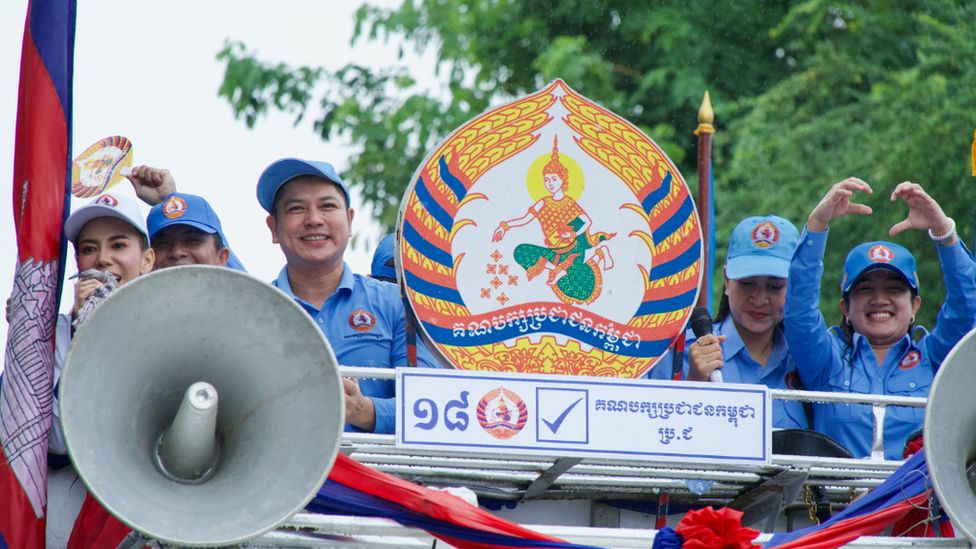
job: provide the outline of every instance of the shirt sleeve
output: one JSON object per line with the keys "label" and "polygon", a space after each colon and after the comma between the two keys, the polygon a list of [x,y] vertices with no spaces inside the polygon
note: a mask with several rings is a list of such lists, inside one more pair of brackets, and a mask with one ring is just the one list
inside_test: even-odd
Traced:
{"label": "shirt sleeve", "polygon": [[828,233],[808,231],[805,227],[800,237],[800,243],[791,261],[786,301],[784,311],[784,334],[803,386],[809,390],[821,390],[826,386],[829,375],[833,351],[827,326],[820,310],[820,286],[824,270],[823,259]]}
{"label": "shirt sleeve", "polygon": [[936,246],[943,273],[944,284],[946,291],[944,302],[938,313],[935,327],[926,341],[928,355],[933,364],[940,365],[948,353],[976,324],[976,263],[970,251],[957,239],[956,243],[950,246]]}
{"label": "shirt sleeve", "polygon": [[375,414],[374,434],[393,434],[395,431],[395,414],[396,398],[390,398],[370,397],[373,402]]}

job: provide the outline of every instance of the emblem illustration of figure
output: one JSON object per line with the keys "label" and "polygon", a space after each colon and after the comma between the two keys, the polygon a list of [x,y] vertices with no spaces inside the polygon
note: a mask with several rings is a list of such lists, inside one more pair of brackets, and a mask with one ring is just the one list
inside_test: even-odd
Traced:
{"label": "emblem illustration of figure", "polygon": [[[543,168],[544,187],[549,194],[533,204],[523,216],[501,222],[493,233],[492,241],[499,242],[511,228],[524,226],[537,219],[543,233],[544,245],[521,243],[514,250],[514,260],[526,270],[527,279],[531,280],[548,270],[547,283],[560,300],[569,304],[591,303],[598,298],[603,287],[601,270],[606,271],[613,267],[613,260],[608,248],[601,243],[614,237],[616,233],[590,232],[592,221],[588,215],[573,198],[566,194],[569,184],[569,170],[559,159],[558,138],[554,136],[553,148],[550,161]],[[587,258],[590,249],[593,253]]]}

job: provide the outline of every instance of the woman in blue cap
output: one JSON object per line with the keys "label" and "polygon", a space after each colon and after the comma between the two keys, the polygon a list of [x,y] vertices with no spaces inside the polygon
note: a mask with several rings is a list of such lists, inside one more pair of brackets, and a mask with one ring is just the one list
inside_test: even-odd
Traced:
{"label": "woman in blue cap", "polygon": [[[915,316],[921,304],[914,257],[905,247],[889,242],[868,242],[854,247],[847,256],[841,286],[842,325],[828,329],[819,308],[823,258],[829,222],[849,214],[870,215],[870,206],[850,202],[854,192],[873,194],[870,186],[860,179],[849,178],[834,185],[812,211],[791,264],[784,330],[803,384],[808,390],[926,397],[935,374],[950,349],[971,329],[976,319],[976,262],[957,237],[954,222],[918,183],[901,182],[890,195],[890,200],[903,200],[909,207],[908,216],[889,230],[891,237],[911,228],[926,230],[936,246],[942,269],[946,291],[945,302],[939,312],[935,329],[930,333],[915,326]],[[846,446],[858,458],[883,451],[885,459],[902,459],[906,439],[922,426],[923,408],[889,407],[884,418],[883,447],[873,447],[873,419],[872,406],[837,403],[814,404],[815,428]]]}
{"label": "woman in blue cap", "polygon": [[[757,216],[744,219],[733,230],[728,248],[724,270],[725,283],[712,334],[702,336],[696,340],[692,334],[688,334],[684,374],[687,380],[708,381],[714,370],[721,369],[724,382],[763,384],[772,388],[797,389],[795,368],[783,334],[782,325],[790,261],[798,241],[798,231],[788,220],[777,216]],[[773,400],[773,425],[778,428],[807,428],[808,422],[802,403],[793,401]],[[652,373],[651,378],[668,379],[672,367],[672,359],[666,356]]]}

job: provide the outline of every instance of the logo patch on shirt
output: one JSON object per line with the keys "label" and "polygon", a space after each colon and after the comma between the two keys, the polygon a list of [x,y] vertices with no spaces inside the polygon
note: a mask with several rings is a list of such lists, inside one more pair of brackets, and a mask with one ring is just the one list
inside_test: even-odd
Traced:
{"label": "logo patch on shirt", "polygon": [[868,256],[873,262],[880,263],[889,263],[895,258],[892,250],[886,246],[879,244],[870,248],[868,252]]}
{"label": "logo patch on shirt", "polygon": [[350,314],[348,318],[348,323],[350,327],[359,332],[368,332],[375,326],[376,322],[375,316],[369,312],[362,309],[357,309]]}
{"label": "logo patch on shirt", "polygon": [[172,219],[180,217],[186,213],[187,209],[187,205],[184,200],[177,196],[172,196],[163,204],[162,211],[165,217]]}
{"label": "logo patch on shirt", "polygon": [[778,229],[773,223],[766,221],[756,226],[751,233],[751,238],[754,245],[759,248],[764,249],[772,247],[779,240],[780,234]]}
{"label": "logo patch on shirt", "polygon": [[917,350],[913,350],[906,354],[903,358],[897,367],[902,370],[909,370],[913,368],[919,364],[921,360],[920,354]]}
{"label": "logo patch on shirt", "polygon": [[477,418],[479,423],[486,432],[497,439],[503,440],[511,438],[520,432],[527,422],[527,407],[522,399],[515,393],[503,387],[500,387],[485,394],[480,400],[477,407]]}
{"label": "logo patch on shirt", "polygon": [[95,199],[93,203],[108,206],[113,208],[118,206],[118,200],[114,197],[108,194],[104,194]]}

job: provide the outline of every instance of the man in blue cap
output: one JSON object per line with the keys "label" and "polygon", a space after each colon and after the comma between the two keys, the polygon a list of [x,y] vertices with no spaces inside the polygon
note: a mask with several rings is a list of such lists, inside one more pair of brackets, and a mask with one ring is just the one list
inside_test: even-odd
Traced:
{"label": "man in blue cap", "polygon": [[184,265],[202,265],[225,266],[241,271],[247,272],[231,249],[221,227],[219,217],[207,201],[200,196],[177,192],[174,179],[168,170],[137,165],[128,177],[132,183],[138,197],[152,207],[147,219],[150,243],[156,254],[155,269]]}
{"label": "man in blue cap", "polygon": [[[267,223],[274,243],[279,245],[286,258],[286,264],[273,284],[296,300],[315,320],[331,344],[340,364],[381,368],[389,368],[407,365],[407,354],[404,307],[396,286],[353,273],[343,259],[349,240],[354,213],[350,205],[347,188],[330,163],[288,158],[274,162],[261,173],[257,187],[257,197],[262,207],[268,212]],[[394,383],[390,380],[354,379],[345,378],[344,382],[346,429],[382,433],[393,433],[395,420]]]}
{"label": "man in blue cap", "polygon": [[156,269],[182,265],[203,265],[226,266],[239,270],[244,270],[229,248],[221,227],[220,221],[213,209],[205,199],[197,195],[173,192],[160,203],[153,207],[148,216],[147,223],[151,244],[156,253]]}

